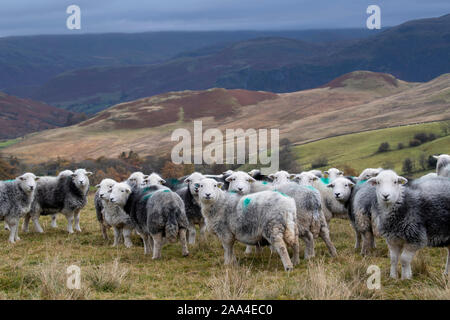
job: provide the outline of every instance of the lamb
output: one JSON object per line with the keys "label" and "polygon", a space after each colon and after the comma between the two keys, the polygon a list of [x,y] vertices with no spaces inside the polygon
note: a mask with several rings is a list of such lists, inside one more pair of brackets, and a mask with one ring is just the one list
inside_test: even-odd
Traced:
{"label": "lamb", "polygon": [[[199,196],[202,214],[205,218],[208,229],[216,234],[221,242],[224,249],[224,263],[227,265],[235,262],[233,247],[236,240],[249,245],[272,245],[279,255],[286,271],[292,270],[294,265],[299,264],[299,255],[298,232],[296,222],[296,207],[293,199],[277,192],[266,191],[243,196],[221,190],[221,184],[214,179],[204,178],[199,185]],[[293,247],[293,256],[292,261],[288,255],[287,246]]]}
{"label": "lamb", "polygon": [[[294,199],[296,205],[297,219],[296,219],[299,235],[304,241],[306,245],[305,254],[305,260],[315,256],[314,249],[314,238],[321,237],[326,244],[332,256],[336,256],[336,250],[329,236],[329,232],[327,224],[321,208],[321,204],[320,195],[318,191],[312,188],[304,187],[290,181],[289,178],[291,175],[285,171],[281,171],[270,175],[274,182],[272,186],[273,190],[280,192]],[[230,181],[229,191],[236,192],[244,195],[251,192],[251,184],[256,183],[254,179],[244,172],[237,171],[227,179]],[[249,251],[247,246],[247,252]]]}
{"label": "lamb", "polygon": [[161,258],[161,249],[164,237],[170,242],[175,242],[178,236],[181,243],[183,256],[187,256],[189,252],[186,239],[186,231],[188,227],[188,222],[183,201],[177,194],[166,187],[159,185],[154,185],[140,189],[131,189],[131,193],[125,190],[113,189],[110,198],[111,202],[121,207],[130,217],[133,225],[136,231],[141,237],[144,243],[144,254],[148,254],[153,251],[152,259],[157,259]]}
{"label": "lamb", "polygon": [[432,156],[436,159],[437,159],[436,171],[436,175],[450,178],[450,155],[444,154],[443,154],[439,156]]}
{"label": "lamb", "polygon": [[185,206],[185,212],[189,223],[188,232],[188,238],[189,244],[195,244],[196,232],[195,225],[199,225],[201,238],[205,238],[205,233],[206,227],[204,219],[201,213],[201,210],[198,198],[198,186],[201,180],[205,178],[201,173],[194,172],[183,181],[188,185],[183,188],[176,191],[183,201]]}
{"label": "lamb", "polygon": [[108,225],[113,227],[114,231],[114,241],[112,246],[117,246],[120,240],[122,234],[124,241],[124,245],[128,248],[132,247],[131,234],[134,228],[134,225],[130,216],[125,212],[123,199],[125,199],[132,193],[132,188],[126,183],[115,183],[110,193],[105,196],[110,199],[104,202],[103,214],[105,223]]}
{"label": "lamb", "polygon": [[60,212],[66,216],[68,223],[67,229],[69,233],[73,233],[73,221],[75,224],[75,231],[82,232],[79,223],[79,216],[81,209],[87,204],[87,195],[89,188],[89,177],[93,172],[89,172],[84,169],[77,169],[72,175],[60,175],[56,177],[41,177],[37,183],[35,197],[30,211],[25,215],[23,227],[23,231],[27,232],[30,218],[32,219],[37,232],[42,233],[43,230],[39,223],[39,216],[44,215],[55,214]]}
{"label": "lamb", "polygon": [[379,223],[378,225],[380,233],[386,240],[389,249],[391,263],[390,274],[391,278],[397,278],[397,265],[400,258],[402,268],[401,273],[402,279],[412,279],[411,262],[416,252],[424,247],[447,247],[448,252],[445,273],[448,274],[450,259],[450,180],[444,177],[430,178],[411,186],[405,186],[407,179],[397,175],[393,170],[384,170],[375,177],[367,181],[376,188],[377,206]]}
{"label": "lamb", "polygon": [[355,242],[355,249],[361,248],[361,255],[367,255],[375,246],[374,235],[379,237],[376,204],[376,196],[374,187],[363,180],[355,184],[355,183],[344,177],[336,178],[328,187],[336,200],[342,204],[347,211],[348,216],[355,232],[356,241]]}
{"label": "lamb", "polygon": [[29,212],[35,196],[36,188],[36,182],[40,179],[31,173],[26,173],[13,180],[4,181],[0,181],[0,219],[5,221],[5,224],[8,225],[10,232],[8,241],[13,244],[20,239],[18,235],[18,226],[20,218]]}
{"label": "lamb", "polygon": [[111,193],[113,186],[117,183],[115,180],[106,178],[108,179],[104,179],[96,186],[98,190],[95,194],[94,201],[96,212],[97,219],[100,225],[103,237],[106,241],[108,239],[107,230],[110,226],[105,220],[103,211],[107,201],[109,201],[109,194]]}

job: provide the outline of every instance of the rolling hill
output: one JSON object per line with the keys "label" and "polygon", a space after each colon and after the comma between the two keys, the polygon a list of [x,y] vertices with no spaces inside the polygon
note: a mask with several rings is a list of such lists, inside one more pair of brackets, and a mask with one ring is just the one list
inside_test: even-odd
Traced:
{"label": "rolling hill", "polygon": [[402,125],[450,119],[450,74],[446,74],[425,83],[411,83],[400,80],[391,75],[364,71],[356,71],[338,78],[319,88],[283,94],[258,91],[241,90],[230,90],[218,88],[201,91],[190,91],[172,92],[119,104],[101,112],[92,118],[76,125],[30,134],[21,141],[13,144],[2,150],[3,154],[11,154],[30,162],[39,162],[58,157],[71,158],[78,160],[103,156],[114,157],[124,151],[133,150],[142,155],[163,155],[169,153],[175,142],[171,142],[171,132],[177,128],[193,129],[192,119],[203,120],[203,130],[210,128],[229,129],[244,128],[279,128],[281,138],[289,138],[292,142],[299,144],[346,134]]}
{"label": "rolling hill", "polygon": [[44,103],[33,101],[29,99],[23,99],[0,92],[0,140],[16,138],[32,132],[70,125],[80,121],[85,118],[81,115],[48,105]]}
{"label": "rolling hill", "polygon": [[411,21],[388,29],[369,37],[348,41],[338,41],[330,43],[316,43],[284,37],[263,37],[239,41],[223,46],[210,47],[179,55],[160,63],[150,65],[130,66],[110,66],[82,68],[59,74],[37,89],[29,97],[71,110],[94,113],[116,103],[133,100],[166,92],[186,90],[202,90],[217,87],[232,89],[260,90],[281,93],[291,92],[318,87],[345,73],[361,70],[389,73],[402,80],[417,82],[429,81],[443,73],[450,72],[450,14],[441,17]]}

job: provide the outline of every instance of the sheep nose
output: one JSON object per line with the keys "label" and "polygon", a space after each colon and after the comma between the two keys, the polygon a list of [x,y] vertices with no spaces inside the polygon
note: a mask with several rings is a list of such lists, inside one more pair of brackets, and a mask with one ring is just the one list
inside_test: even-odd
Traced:
{"label": "sheep nose", "polygon": [[30,187],[31,192],[34,188],[34,186],[30,186]]}
{"label": "sheep nose", "polygon": [[210,197],[211,193],[205,193],[206,198],[207,197]]}
{"label": "sheep nose", "polygon": [[82,186],[84,183],[84,181],[80,180],[79,182]]}
{"label": "sheep nose", "polygon": [[382,195],[384,199],[384,200],[388,200],[389,196],[389,194],[384,194]]}
{"label": "sheep nose", "polygon": [[338,197],[340,196],[340,193],[335,193],[335,196]]}
{"label": "sheep nose", "polygon": [[241,187],[239,187],[238,190],[241,191],[244,189]]}

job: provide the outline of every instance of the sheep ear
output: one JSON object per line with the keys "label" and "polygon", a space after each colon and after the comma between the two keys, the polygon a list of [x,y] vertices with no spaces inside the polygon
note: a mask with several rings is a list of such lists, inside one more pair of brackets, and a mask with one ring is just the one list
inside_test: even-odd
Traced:
{"label": "sheep ear", "polygon": [[184,183],[188,184],[192,181],[191,180],[190,178],[186,178],[184,181]]}
{"label": "sheep ear", "polygon": [[291,179],[291,180],[295,178],[297,176],[294,174],[290,174],[289,179]]}
{"label": "sheep ear", "polygon": [[100,189],[100,184],[98,184],[94,187],[98,189],[99,187]]}
{"label": "sheep ear", "polygon": [[233,178],[233,175],[231,175],[224,180],[227,182],[231,182]]}
{"label": "sheep ear", "polygon": [[371,184],[372,186],[376,186],[377,184],[377,178],[375,177],[370,178],[368,181],[367,179],[367,183]]}
{"label": "sheep ear", "polygon": [[250,177],[248,181],[251,183],[253,183],[257,181],[252,177]]}
{"label": "sheep ear", "polygon": [[38,181],[40,178],[41,177],[35,177],[35,181]]}
{"label": "sheep ear", "polygon": [[339,171],[338,175],[344,175],[344,172],[343,171]]}
{"label": "sheep ear", "polygon": [[317,181],[319,178],[316,176],[315,175],[312,179],[313,181]]}
{"label": "sheep ear", "polygon": [[334,188],[335,184],[334,186],[334,183],[331,183],[326,186],[329,188]]}
{"label": "sheep ear", "polygon": [[324,171],[324,173],[323,171],[324,175],[327,175],[328,177],[329,173],[328,171]]}
{"label": "sheep ear", "polygon": [[93,172],[89,171],[85,173],[87,174],[85,175],[89,176],[93,175]]}
{"label": "sheep ear", "polygon": [[217,185],[219,189],[222,189],[224,185],[222,182],[218,182]]}
{"label": "sheep ear", "polygon": [[167,182],[163,179],[161,179],[160,182],[161,184],[165,184]]}
{"label": "sheep ear", "polygon": [[131,193],[131,190],[130,189],[126,189],[127,194],[128,193]]}
{"label": "sheep ear", "polygon": [[349,182],[349,185],[352,189],[355,185],[355,183],[351,182]]}
{"label": "sheep ear", "polygon": [[439,158],[439,156],[435,155],[433,155],[433,158],[438,160]]}
{"label": "sheep ear", "polygon": [[149,175],[143,175],[144,180],[145,179],[149,177]]}
{"label": "sheep ear", "polygon": [[398,182],[403,185],[407,183],[409,181],[405,178],[400,176],[398,178]]}
{"label": "sheep ear", "polygon": [[70,175],[73,177],[76,177],[76,174],[74,173]]}
{"label": "sheep ear", "polygon": [[267,177],[269,178],[273,180],[274,180],[275,176],[274,174],[271,174]]}

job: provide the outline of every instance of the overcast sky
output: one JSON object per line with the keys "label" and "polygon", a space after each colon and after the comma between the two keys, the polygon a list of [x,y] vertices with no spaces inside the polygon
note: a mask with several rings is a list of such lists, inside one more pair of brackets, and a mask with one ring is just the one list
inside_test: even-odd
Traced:
{"label": "overcast sky", "polygon": [[[378,4],[381,8],[381,26],[393,26],[412,19],[441,16],[450,12],[450,0],[277,0],[106,0],[0,0],[0,36],[40,34],[63,34],[86,33],[154,31],[169,30],[251,30],[307,29],[365,27],[367,18],[366,9],[369,4]],[[65,9],[72,4],[77,4],[81,9],[81,30],[67,30],[66,25],[67,14]]]}

